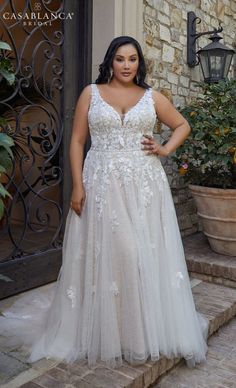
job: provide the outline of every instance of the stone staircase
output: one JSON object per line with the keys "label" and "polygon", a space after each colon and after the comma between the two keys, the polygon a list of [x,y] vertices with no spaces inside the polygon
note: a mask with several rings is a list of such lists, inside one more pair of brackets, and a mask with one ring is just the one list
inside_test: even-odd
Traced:
{"label": "stone staircase", "polygon": [[236,288],[236,257],[220,255],[212,251],[205,236],[201,233],[197,233],[195,234],[184,238],[184,245],[188,269],[190,276],[209,282],[213,282],[214,283]]}
{"label": "stone staircase", "polygon": [[[107,388],[123,387],[136,388],[146,388],[158,383],[160,377],[167,373],[176,366],[184,363],[183,359],[177,358],[170,360],[162,356],[158,361],[154,362],[149,361],[145,364],[141,366],[132,367],[126,363],[120,368],[113,370],[100,363],[94,370],[89,369],[86,364],[76,363],[69,365],[62,363],[55,363],[47,364],[46,360],[40,370],[40,362],[36,363],[29,369],[23,372],[3,385],[2,388],[15,388],[20,387],[29,388],[52,387],[58,388],[63,387],[71,388],[75,387],[82,388],[94,388],[98,387]],[[196,309],[210,320],[209,333],[209,337],[220,328],[236,316],[236,257],[234,258],[219,255],[212,252],[203,236],[200,233],[184,238],[184,244],[193,293]]]}

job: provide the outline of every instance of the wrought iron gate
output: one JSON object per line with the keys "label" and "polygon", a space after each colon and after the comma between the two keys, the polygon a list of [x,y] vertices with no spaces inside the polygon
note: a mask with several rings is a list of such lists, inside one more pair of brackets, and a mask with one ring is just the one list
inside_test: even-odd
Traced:
{"label": "wrought iron gate", "polygon": [[[15,85],[9,85],[4,76],[0,80],[0,114],[5,120],[0,126],[0,131],[10,134],[15,143],[13,149],[14,157],[12,167],[0,178],[12,197],[4,200],[4,215],[0,223],[0,298],[37,286],[44,284],[56,279],[61,263],[61,252],[65,219],[70,193],[70,184],[68,154],[68,148],[75,104],[81,88],[90,80],[91,58],[91,18],[92,8],[91,1],[65,2],[60,0],[22,1],[9,0],[0,6],[0,40],[8,43],[13,51],[1,51],[0,60],[7,60],[13,67],[15,75]],[[68,181],[64,186],[64,175]]]}

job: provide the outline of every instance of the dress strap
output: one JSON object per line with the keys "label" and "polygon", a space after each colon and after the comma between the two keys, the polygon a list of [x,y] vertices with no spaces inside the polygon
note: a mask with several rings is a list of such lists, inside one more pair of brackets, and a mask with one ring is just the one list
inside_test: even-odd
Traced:
{"label": "dress strap", "polygon": [[147,96],[150,102],[154,105],[155,105],[155,102],[153,98],[153,89],[150,87],[147,91]]}
{"label": "dress strap", "polygon": [[96,84],[92,84],[94,83],[90,84],[91,86],[91,104],[95,103],[98,99],[99,98],[98,91]]}

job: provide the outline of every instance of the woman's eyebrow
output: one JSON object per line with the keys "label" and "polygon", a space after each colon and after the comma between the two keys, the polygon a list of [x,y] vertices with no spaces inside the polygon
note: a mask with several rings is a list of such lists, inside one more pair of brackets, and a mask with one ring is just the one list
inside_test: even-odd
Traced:
{"label": "woman's eyebrow", "polygon": [[[132,54],[128,57],[137,57],[137,54],[133,53],[135,54]],[[124,56],[119,54],[116,54],[116,57],[119,57],[124,58]]]}

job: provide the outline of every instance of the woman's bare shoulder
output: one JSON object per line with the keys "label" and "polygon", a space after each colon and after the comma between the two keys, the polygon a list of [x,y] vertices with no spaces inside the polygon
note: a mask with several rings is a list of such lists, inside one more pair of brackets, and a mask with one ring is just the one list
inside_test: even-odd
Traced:
{"label": "woman's bare shoulder", "polygon": [[164,103],[169,102],[169,100],[165,95],[158,91],[154,89],[152,89],[152,95],[155,102],[161,104],[159,103]]}
{"label": "woman's bare shoulder", "polygon": [[90,83],[89,85],[85,86],[79,96],[77,101],[78,105],[80,103],[86,103],[88,105],[90,103],[92,92],[92,87]]}
{"label": "woman's bare shoulder", "polygon": [[90,97],[92,92],[92,84],[88,84],[88,85],[84,87],[80,95],[83,96],[81,95],[88,97]]}

